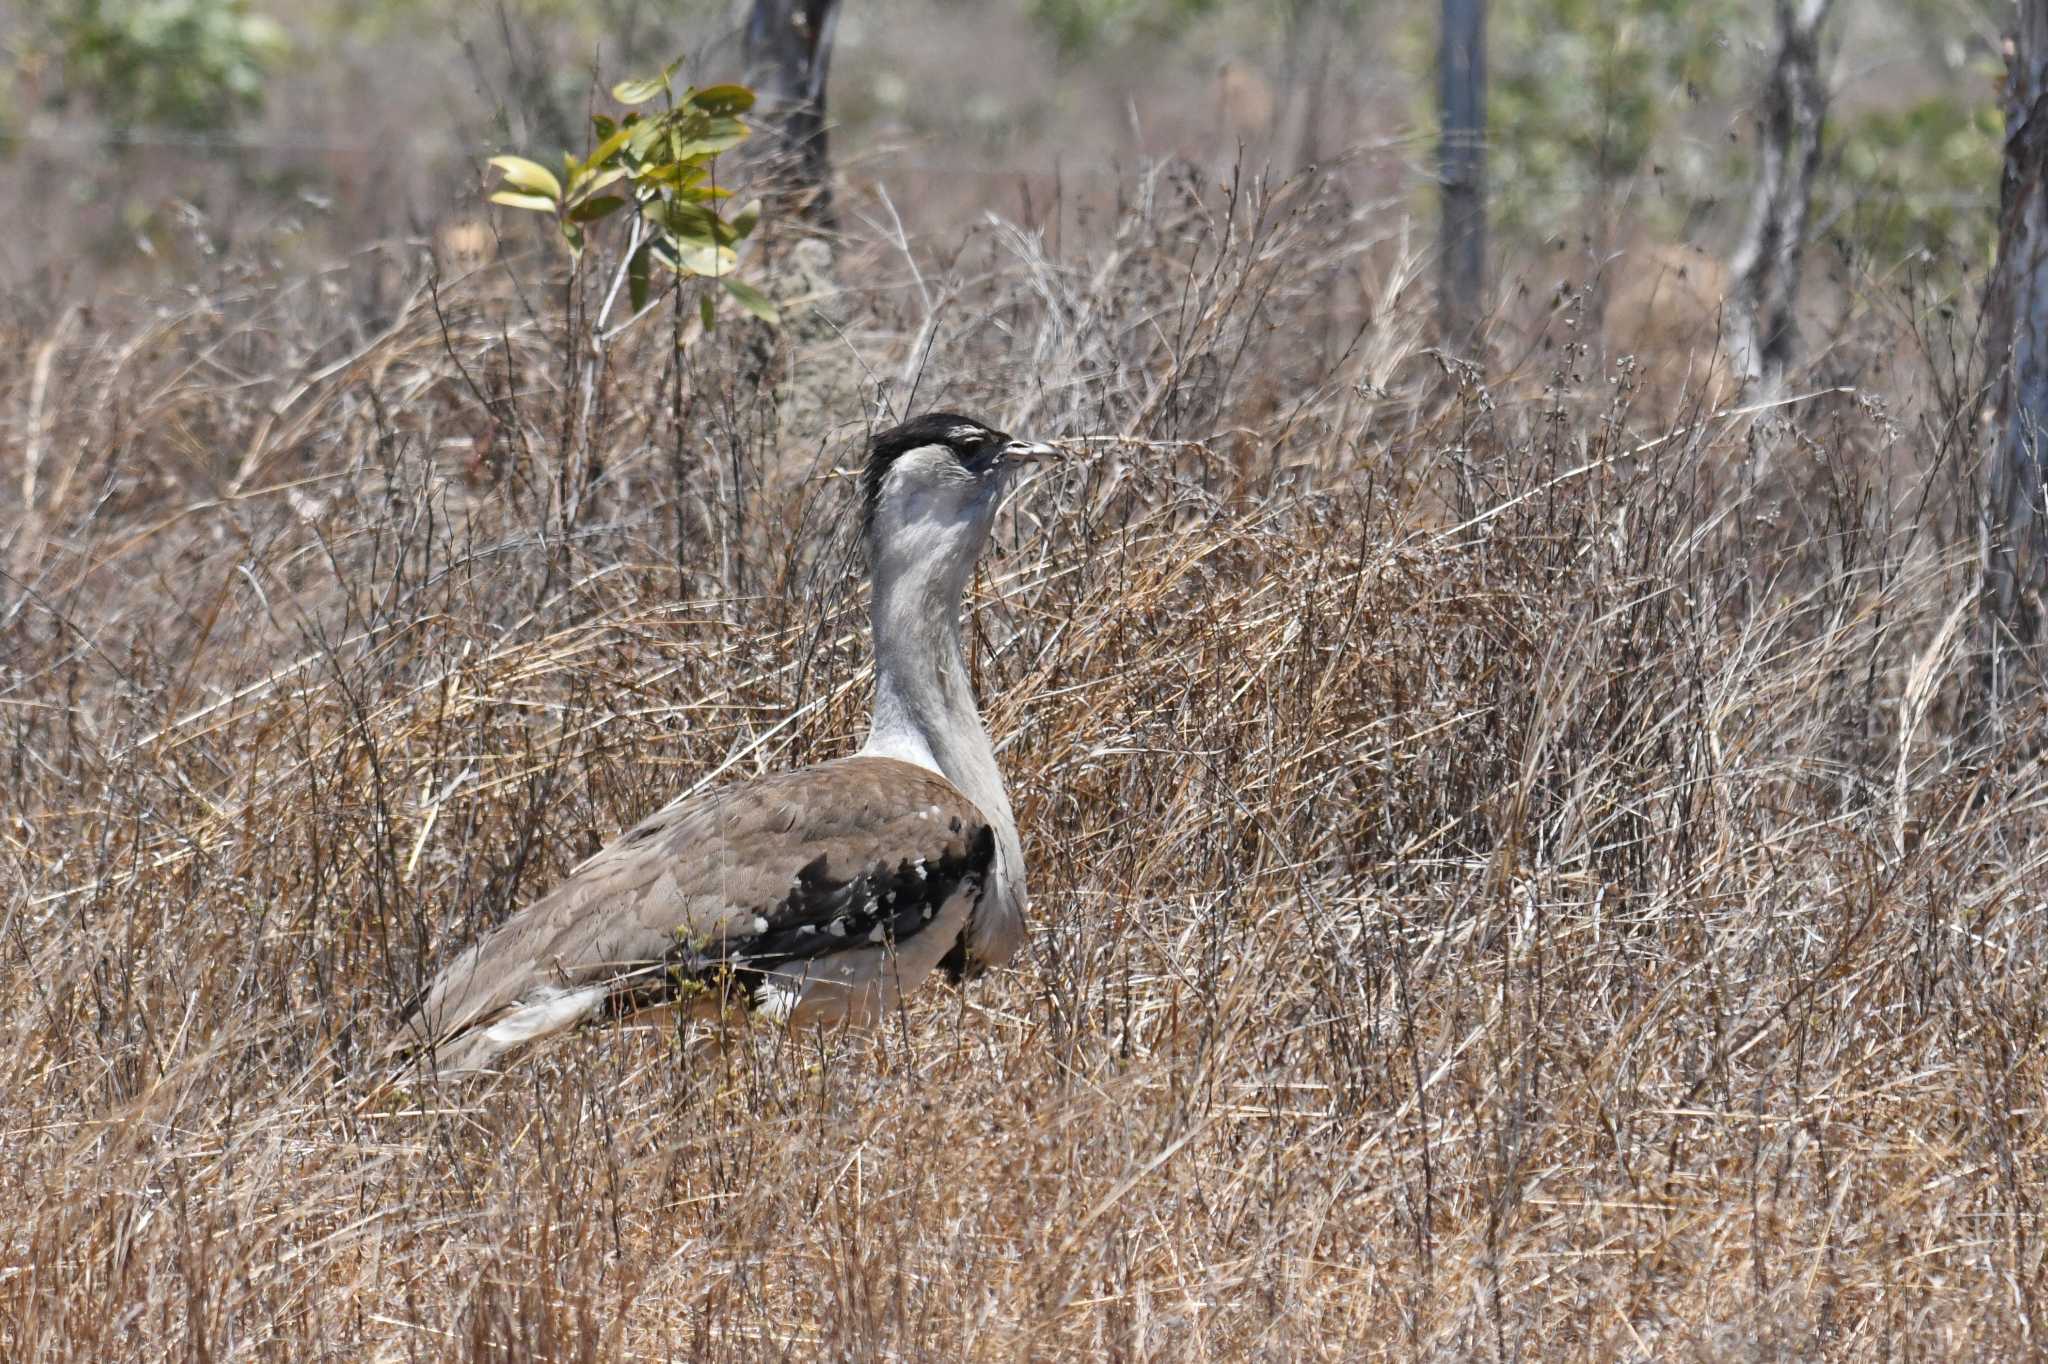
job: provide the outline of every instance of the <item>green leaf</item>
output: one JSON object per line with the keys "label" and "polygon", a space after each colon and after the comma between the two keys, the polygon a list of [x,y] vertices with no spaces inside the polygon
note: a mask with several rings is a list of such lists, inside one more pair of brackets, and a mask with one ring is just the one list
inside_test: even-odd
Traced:
{"label": "green leaf", "polygon": [[597,221],[623,207],[625,201],[620,196],[600,195],[577,204],[568,211],[568,218],[574,223],[588,223]]}
{"label": "green leaf", "polygon": [[628,277],[629,295],[634,314],[646,308],[650,293],[650,251],[652,241],[641,243],[628,262]]}
{"label": "green leaf", "polygon": [[619,128],[609,132],[591,154],[586,164],[592,167],[598,167],[608,161],[630,140],[632,132],[631,128]]}
{"label": "green leaf", "polygon": [[[610,138],[618,126],[614,120],[605,114],[594,114],[592,118],[593,129],[601,140]],[[600,156],[593,155],[592,161],[602,160]]]}
{"label": "green leaf", "polygon": [[628,149],[632,156],[645,161],[655,146],[667,136],[668,129],[664,120],[658,118],[640,120],[630,125],[631,129],[628,139]]}
{"label": "green leaf", "polygon": [[772,325],[780,323],[779,307],[766,296],[752,286],[730,276],[725,276],[719,281],[729,295],[745,309],[759,319]]}
{"label": "green leaf", "polygon": [[622,81],[612,88],[612,96],[618,103],[630,106],[646,103],[667,93],[670,87],[665,74],[661,77]]}
{"label": "green leaf", "polygon": [[671,189],[686,201],[700,202],[729,197],[731,191],[702,185],[707,169],[704,162],[677,163],[673,162],[659,162],[645,165],[635,177],[642,183],[662,185]]}
{"label": "green leaf", "polygon": [[505,176],[505,182],[517,189],[559,200],[562,194],[561,184],[552,172],[535,162],[518,156],[502,155],[490,158],[489,164],[501,170]]}
{"label": "green leaf", "polygon": [[739,209],[730,220],[729,224],[732,237],[736,240],[743,239],[751,234],[757,225],[761,214],[761,203],[759,199],[750,201]]}
{"label": "green leaf", "polygon": [[721,242],[724,226],[710,210],[699,204],[683,201],[671,201],[664,206],[660,219],[669,234],[681,241],[695,242],[707,245]]}
{"label": "green leaf", "polygon": [[573,255],[580,256],[585,246],[585,238],[582,228],[574,223],[564,223],[562,228],[563,234],[570,247]]}
{"label": "green leaf", "polygon": [[699,307],[700,319],[704,328],[707,332],[715,330],[715,316],[711,296],[707,293],[699,293]]}
{"label": "green leaf", "polygon": [[729,115],[743,113],[752,108],[756,101],[756,94],[745,86],[734,84],[723,84],[695,91],[690,98],[690,102],[700,109],[715,115]]}
{"label": "green leaf", "polygon": [[710,276],[727,274],[737,262],[737,255],[728,248],[715,248],[705,243],[680,241],[670,236],[664,236],[655,240],[652,256],[667,268],[685,276]]}
{"label": "green leaf", "polygon": [[623,104],[632,105],[641,104],[670,91],[673,77],[685,59],[679,56],[664,67],[658,77],[622,82],[613,88],[613,97]]}
{"label": "green leaf", "polygon": [[504,206],[543,212],[553,214],[558,210],[557,200],[544,195],[528,194],[509,191],[499,191],[489,196],[490,202]]}
{"label": "green leaf", "polygon": [[683,198],[692,202],[708,203],[731,197],[732,190],[704,183],[710,163],[708,157],[688,162],[676,192]]}
{"label": "green leaf", "polygon": [[749,129],[737,120],[730,118],[716,118],[711,120],[705,132],[698,136],[683,141],[674,150],[674,159],[683,160],[693,156],[716,154],[736,146],[749,136]]}

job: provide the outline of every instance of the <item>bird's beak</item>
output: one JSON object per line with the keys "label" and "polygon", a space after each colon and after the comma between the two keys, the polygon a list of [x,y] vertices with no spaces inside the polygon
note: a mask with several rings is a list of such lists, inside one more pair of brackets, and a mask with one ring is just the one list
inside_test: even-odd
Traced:
{"label": "bird's beak", "polygon": [[1021,439],[1013,439],[1002,450],[1003,462],[1013,465],[1048,460],[1058,460],[1064,457],[1064,452],[1054,445]]}

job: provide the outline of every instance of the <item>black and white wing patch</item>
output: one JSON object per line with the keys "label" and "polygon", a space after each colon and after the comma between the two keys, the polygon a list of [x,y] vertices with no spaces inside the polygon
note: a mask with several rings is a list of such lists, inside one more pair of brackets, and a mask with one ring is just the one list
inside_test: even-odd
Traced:
{"label": "black and white wing patch", "polygon": [[[985,824],[967,840],[955,839],[933,858],[918,856],[849,868],[842,875],[830,853],[819,853],[796,872],[789,893],[738,932],[727,931],[718,941],[679,943],[664,962],[660,977],[614,997],[614,1012],[624,1014],[670,1003],[675,996],[714,985],[750,1007],[780,1007],[777,997],[811,974],[808,964],[847,954],[893,955],[920,936],[932,932],[950,904],[960,903],[971,911],[993,874],[996,852],[994,831]],[[965,954],[956,928],[939,959],[941,964]]]}
{"label": "black and white wing patch", "polygon": [[861,945],[894,945],[924,930],[951,899],[964,892],[977,899],[993,868],[996,848],[993,830],[985,825],[966,847],[956,847],[930,861],[920,856],[898,861],[894,867],[880,863],[846,877],[835,876],[828,853],[817,856],[799,870],[790,894],[766,917],[767,929],[744,944],[742,954],[750,965],[776,965]]}

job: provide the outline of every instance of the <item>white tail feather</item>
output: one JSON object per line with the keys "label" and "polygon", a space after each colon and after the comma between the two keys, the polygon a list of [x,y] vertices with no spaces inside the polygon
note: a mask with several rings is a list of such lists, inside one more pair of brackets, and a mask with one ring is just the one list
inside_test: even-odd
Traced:
{"label": "white tail feather", "polygon": [[489,1069],[500,1055],[517,1046],[567,1029],[588,1020],[606,997],[606,986],[597,985],[572,990],[549,986],[535,992],[532,997],[511,1007],[507,1013],[488,1027],[475,1029],[439,1045],[433,1053],[433,1069],[443,1078]]}

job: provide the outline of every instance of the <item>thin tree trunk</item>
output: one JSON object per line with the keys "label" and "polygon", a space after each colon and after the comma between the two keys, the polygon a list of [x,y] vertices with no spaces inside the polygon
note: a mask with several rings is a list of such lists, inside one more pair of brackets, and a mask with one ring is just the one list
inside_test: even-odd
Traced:
{"label": "thin tree trunk", "polygon": [[830,228],[834,221],[826,123],[826,92],[834,36],[839,12],[839,0],[754,0],[745,32],[745,57],[750,80],[761,100],[781,173],[788,177],[787,204],[812,222]]}
{"label": "thin tree trunk", "polygon": [[1315,43],[1315,74],[1304,84],[1307,94],[1295,163],[1297,169],[1315,165],[1321,160],[1322,123],[1330,111],[1328,93],[1332,49],[1336,46],[1334,34],[1329,32],[1330,22],[1322,3],[1306,3],[1296,10],[1312,41],[1320,36],[1322,41]]}
{"label": "thin tree trunk", "polygon": [[2005,157],[2001,183],[1999,257],[1987,305],[1988,365],[1998,396],[1998,429],[1987,459],[1984,545],[1984,604],[1987,621],[1985,699],[1993,717],[2023,682],[2038,680],[2041,668],[2034,652],[2042,637],[2044,592],[2048,586],[2048,515],[2044,515],[2044,455],[2048,455],[2048,177],[2048,0],[2020,0],[2018,32],[2008,62]]}
{"label": "thin tree trunk", "polygon": [[1465,347],[1475,338],[1482,311],[1485,286],[1485,0],[1443,0],[1439,63],[1441,122],[1440,171],[1442,197],[1440,323],[1445,344]]}
{"label": "thin tree trunk", "polygon": [[1727,304],[1728,350],[1734,374],[1767,393],[1776,392],[1797,353],[1798,337],[1794,314],[1813,185],[1820,158],[1828,94],[1820,69],[1820,33],[1833,7],[1833,0],[1776,0],[1777,38],[1759,109],[1758,168],[1745,233],[1730,263],[1733,284]]}

